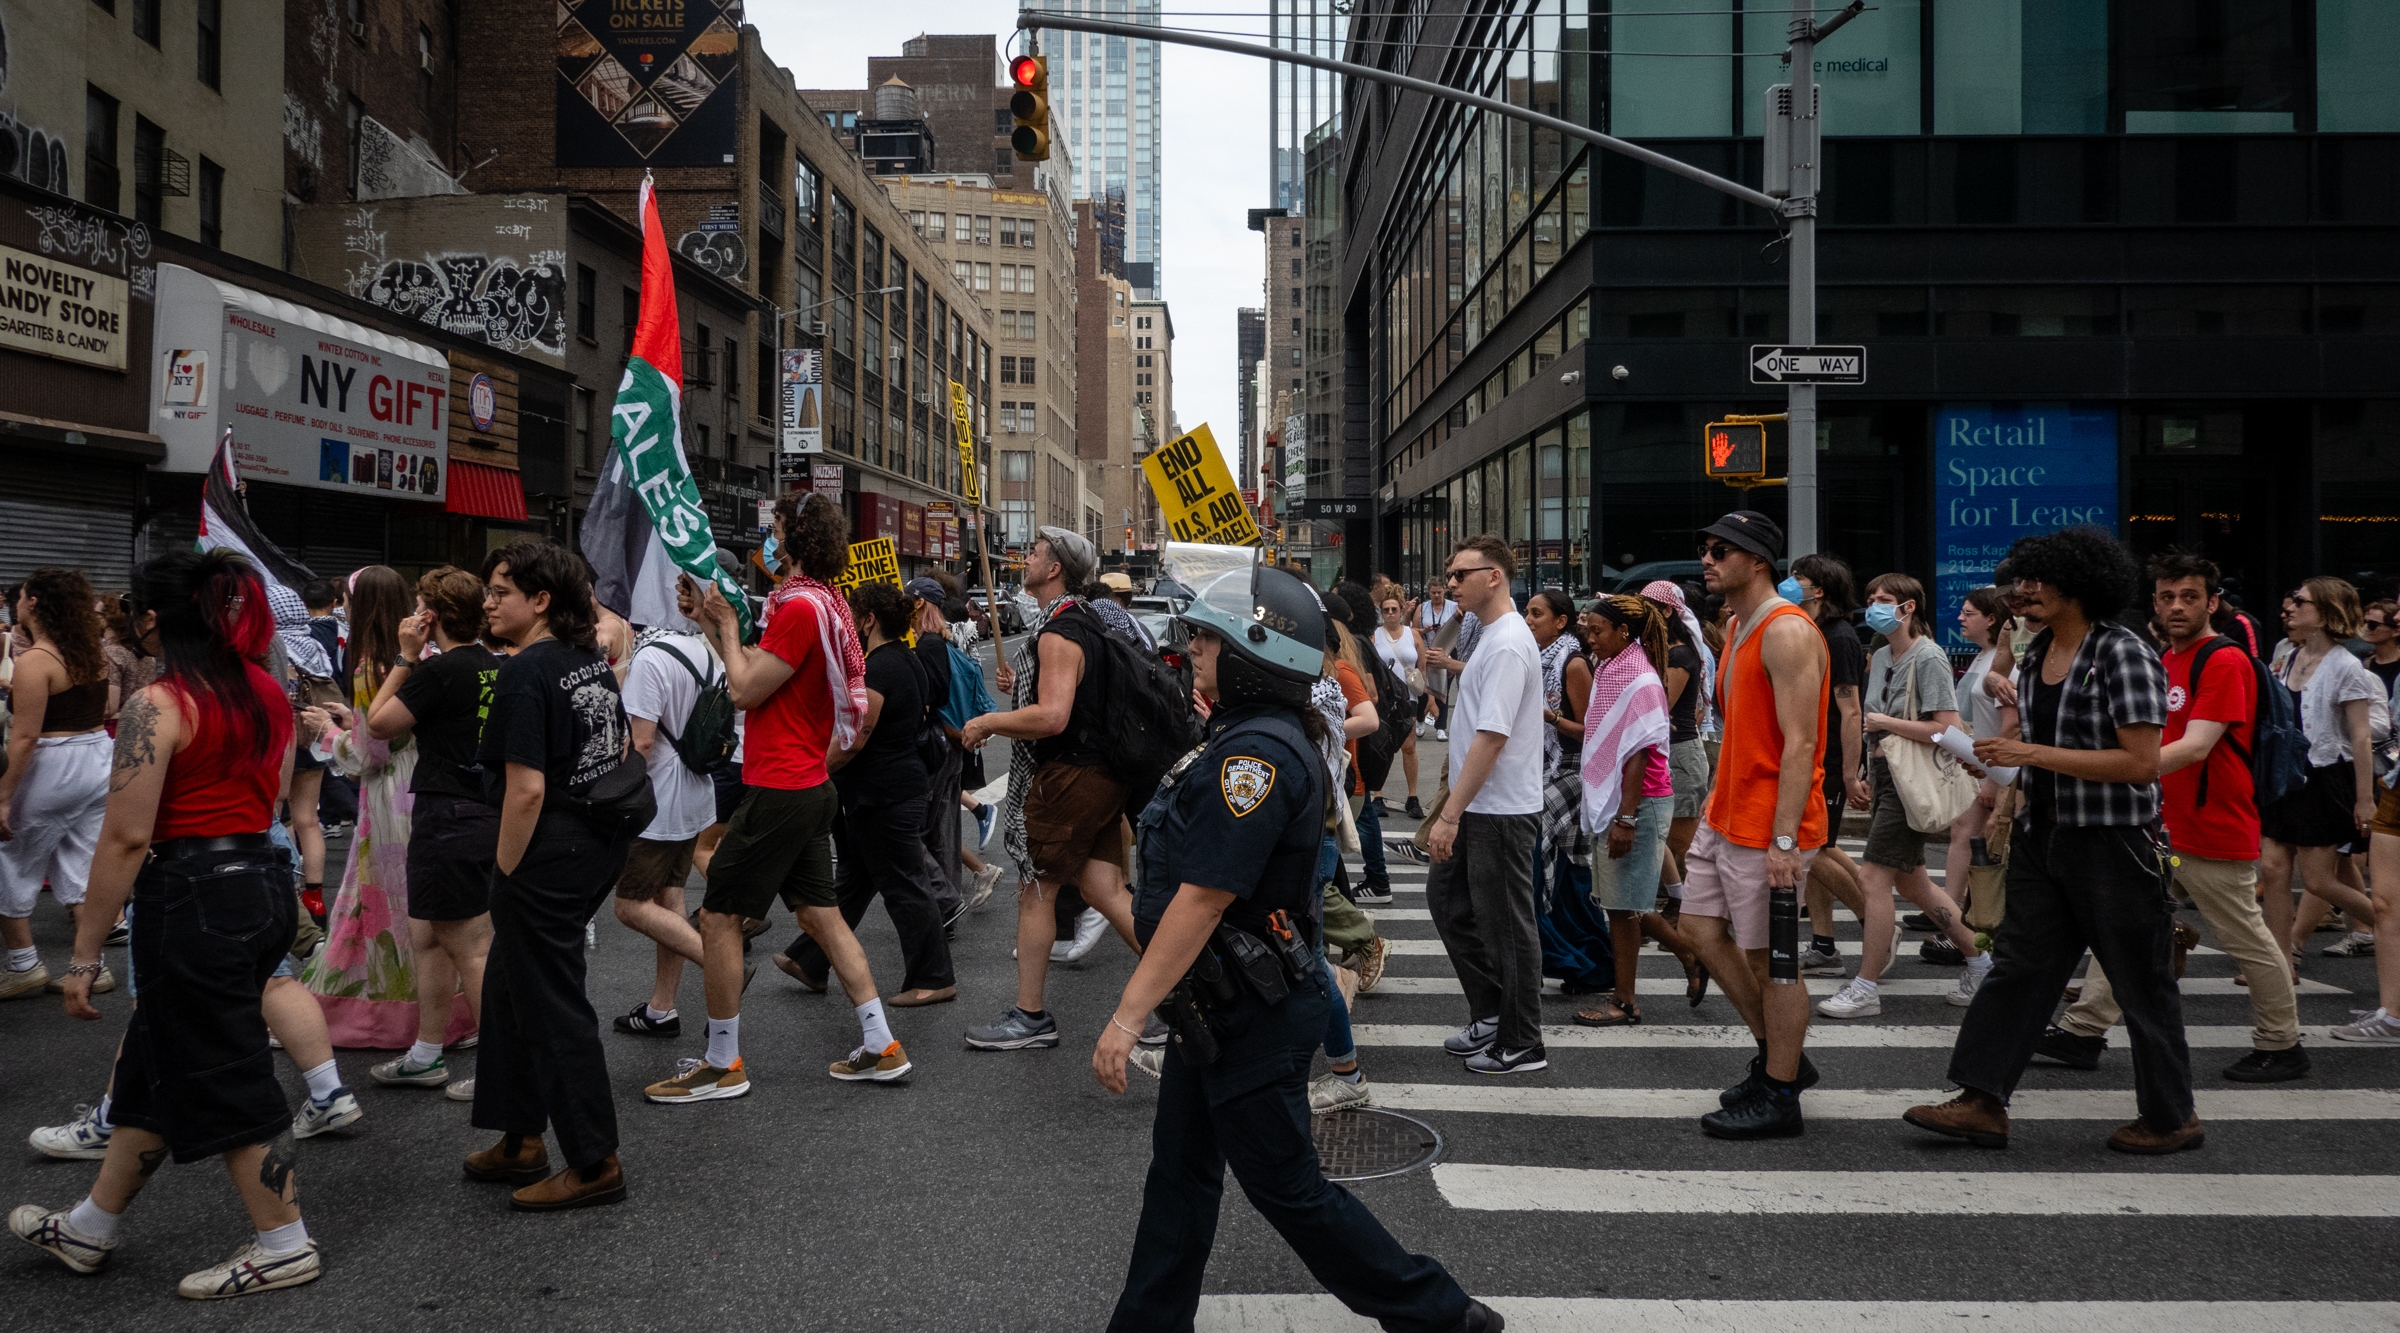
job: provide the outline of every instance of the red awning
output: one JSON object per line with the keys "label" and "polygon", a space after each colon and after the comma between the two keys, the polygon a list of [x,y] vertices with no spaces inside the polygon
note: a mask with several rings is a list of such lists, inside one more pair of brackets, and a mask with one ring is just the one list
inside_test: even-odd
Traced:
{"label": "red awning", "polygon": [[447,512],[497,519],[527,521],[528,515],[520,474],[515,470],[453,458],[449,463],[450,475],[445,504]]}

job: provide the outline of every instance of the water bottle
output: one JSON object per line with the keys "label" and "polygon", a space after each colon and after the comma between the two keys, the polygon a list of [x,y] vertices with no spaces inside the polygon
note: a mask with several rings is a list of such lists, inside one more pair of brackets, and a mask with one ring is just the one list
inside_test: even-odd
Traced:
{"label": "water bottle", "polygon": [[1778,984],[1800,984],[1801,976],[1798,954],[1800,930],[1800,896],[1795,886],[1770,888],[1769,931],[1769,979]]}

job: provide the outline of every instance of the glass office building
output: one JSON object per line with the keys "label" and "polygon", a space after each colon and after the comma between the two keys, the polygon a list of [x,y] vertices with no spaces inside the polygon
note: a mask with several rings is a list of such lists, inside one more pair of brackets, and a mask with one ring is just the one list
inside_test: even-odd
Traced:
{"label": "glass office building", "polygon": [[[1161,69],[1159,44],[1121,37],[1044,30],[1036,34],[1038,52],[1048,58],[1053,137],[1069,146],[1075,173],[1074,197],[1121,200],[1124,206],[1126,275],[1140,298],[1153,299],[1161,295]],[[1040,0],[1040,10],[1153,26],[1159,23],[1160,0]]]}
{"label": "glass office building", "polygon": [[[2400,6],[2376,0],[1981,0],[1871,9],[1823,44],[1818,341],[1868,347],[1868,384],[1820,391],[1820,544],[1868,574],[1896,568],[1970,587],[2014,535],[2077,520],[2109,522],[2143,551],[2174,544],[2207,552],[2258,605],[2302,575],[2335,572],[2387,596],[2400,566],[2400,313],[2400,95],[2377,76],[2400,63]],[[1692,560],[1696,528],[1736,506],[1785,514],[1781,489],[1736,490],[1702,475],[1700,428],[1725,413],[1782,411],[1782,391],[1748,384],[1748,346],[1786,336],[1786,273],[1772,220],[1701,186],[1514,121],[1354,82],[1344,88],[1340,277],[1327,314],[1358,354],[1344,359],[1343,401],[1364,424],[1352,447],[1379,503],[1351,534],[1355,573],[1378,567],[1419,585],[1463,534],[1503,534],[1544,580],[1587,589]],[[1783,79],[1785,7],[1761,13],[1710,0],[1559,1],[1452,4],[1353,21],[1350,59],[1380,64],[1586,123],[1736,179],[1759,180],[1762,89]],[[1772,427],[1769,475],[1782,476],[1789,450]]]}

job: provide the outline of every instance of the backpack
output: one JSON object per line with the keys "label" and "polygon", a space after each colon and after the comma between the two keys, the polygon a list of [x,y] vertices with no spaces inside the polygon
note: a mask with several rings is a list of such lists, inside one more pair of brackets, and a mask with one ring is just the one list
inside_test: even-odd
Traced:
{"label": "backpack", "polygon": [[1104,719],[1081,720],[1112,773],[1133,793],[1148,793],[1184,754],[1201,742],[1201,727],[1179,673],[1156,655],[1109,629],[1107,623],[1080,602],[1075,603],[1097,632],[1088,638],[1099,643],[1101,662],[1086,661],[1086,672],[1098,672],[1105,702]]}
{"label": "backpack", "polygon": [[586,783],[570,785],[556,804],[582,817],[598,831],[610,834],[638,834],[656,819],[657,806],[643,753],[629,745],[623,757],[611,769]]}
{"label": "backpack", "polygon": [[1382,788],[1392,764],[1399,755],[1415,723],[1413,702],[1405,684],[1394,674],[1369,643],[1361,655],[1370,672],[1369,683],[1375,692],[1379,729],[1357,740],[1360,776],[1369,792]]}
{"label": "backpack", "polygon": [[907,652],[907,657],[919,688],[923,706],[915,742],[916,753],[930,777],[939,773],[951,754],[951,742],[942,728],[942,709],[944,701],[934,698],[930,670],[911,647]]}
{"label": "backpack", "polygon": [[[2239,642],[2219,633],[2203,643],[2195,653],[2189,680],[2199,682],[2208,661],[2219,648],[2234,648],[2249,664],[2254,677],[2256,704],[2247,747],[2230,727],[2223,738],[2250,768],[2256,808],[2261,809],[2300,789],[2306,783],[2308,746],[2293,695],[2261,661],[2244,650]],[[2203,764],[2195,803],[2205,805],[2208,798],[2208,774]]]}
{"label": "backpack", "polygon": [[712,679],[701,672],[683,652],[661,644],[649,645],[661,648],[690,674],[700,689],[680,735],[660,722],[659,729],[689,771],[705,774],[731,758],[735,745],[735,710],[724,675],[720,672]]}

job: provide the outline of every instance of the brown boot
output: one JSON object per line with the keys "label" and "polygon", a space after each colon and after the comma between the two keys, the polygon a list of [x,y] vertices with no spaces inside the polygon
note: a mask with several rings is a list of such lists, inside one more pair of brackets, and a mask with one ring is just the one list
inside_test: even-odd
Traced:
{"label": "brown boot", "polygon": [[2204,1131],[2195,1111],[2180,1129],[2163,1133],[2152,1129],[2145,1121],[2138,1119],[2119,1128],[2108,1138],[2107,1147],[2117,1151],[2140,1155],[2162,1155],[2203,1147]]}
{"label": "brown boot", "polygon": [[514,1193],[511,1200],[512,1208],[525,1211],[554,1211],[622,1202],[626,1196],[626,1186],[619,1159],[612,1154],[590,1170],[589,1180],[584,1169],[569,1167],[537,1183],[528,1185]]}
{"label": "brown boot", "polygon": [[[466,1156],[464,1163],[465,1175],[472,1180],[523,1185],[541,1180],[549,1171],[546,1146],[538,1135],[524,1136],[504,1135],[494,1146]],[[512,1139],[516,1142],[515,1150],[511,1151]]]}
{"label": "brown boot", "polygon": [[1978,1147],[2005,1148],[2008,1142],[2009,1120],[2005,1106],[1988,1094],[1972,1089],[1965,1089],[1949,1101],[1936,1105],[1922,1105],[1911,1108],[1902,1115],[1906,1122],[1921,1129],[1964,1140]]}

